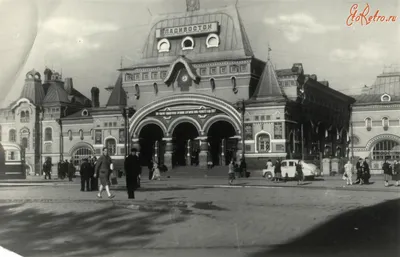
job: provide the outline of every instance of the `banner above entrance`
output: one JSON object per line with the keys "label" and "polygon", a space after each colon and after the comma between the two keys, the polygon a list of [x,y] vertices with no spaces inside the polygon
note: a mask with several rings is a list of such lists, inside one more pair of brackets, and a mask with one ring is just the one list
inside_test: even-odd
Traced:
{"label": "banner above entrance", "polygon": [[163,116],[182,115],[190,115],[205,114],[209,114],[216,113],[216,109],[199,109],[197,110],[179,110],[173,111],[175,110],[169,111],[158,111],[154,114],[157,116]]}
{"label": "banner above entrance", "polygon": [[156,37],[157,39],[164,38],[181,37],[179,36],[196,35],[202,34],[217,33],[218,31],[218,22],[210,22],[212,23],[207,23],[190,25],[174,27],[169,27],[160,29],[156,29]]}

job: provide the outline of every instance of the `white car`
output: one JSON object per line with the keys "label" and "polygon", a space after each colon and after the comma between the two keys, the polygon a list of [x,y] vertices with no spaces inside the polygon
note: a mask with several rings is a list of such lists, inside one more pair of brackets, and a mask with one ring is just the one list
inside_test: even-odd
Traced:
{"label": "white car", "polygon": [[[298,160],[291,159],[289,160],[285,160],[281,162],[281,163],[282,178],[287,178],[291,179],[295,178],[296,170],[296,164],[300,161]],[[317,176],[320,176],[320,171],[316,165],[309,163],[307,163],[303,162],[303,173],[305,178],[312,179]],[[263,177],[267,177],[265,178],[270,179],[275,178],[274,167],[267,169],[263,169]]]}

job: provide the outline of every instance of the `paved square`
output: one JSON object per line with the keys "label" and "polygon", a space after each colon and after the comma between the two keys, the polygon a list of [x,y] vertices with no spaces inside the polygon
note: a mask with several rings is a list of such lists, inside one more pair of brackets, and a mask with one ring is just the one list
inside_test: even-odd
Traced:
{"label": "paved square", "polygon": [[[115,188],[116,200],[96,199],[95,192],[80,192],[78,184],[73,184],[13,187],[0,187],[0,245],[24,256],[116,256],[223,256],[354,256],[368,252],[367,256],[397,256],[399,238],[399,210],[400,204],[398,192],[359,191],[289,187],[241,188],[218,188],[207,185],[199,186],[178,186],[144,182],[141,190],[136,193],[137,200],[128,201],[126,192],[121,188]],[[380,254],[373,253],[379,250]]]}

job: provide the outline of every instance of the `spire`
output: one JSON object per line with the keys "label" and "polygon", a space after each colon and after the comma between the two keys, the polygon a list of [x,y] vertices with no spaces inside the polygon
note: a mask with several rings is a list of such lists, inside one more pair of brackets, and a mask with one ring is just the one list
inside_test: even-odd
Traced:
{"label": "spire", "polygon": [[242,39],[243,48],[246,56],[254,56],[254,54],[252,50],[251,45],[249,40],[244,26],[239,11],[237,7],[237,2],[235,6],[237,14],[237,15],[239,22],[240,31]]}
{"label": "spire", "polygon": [[122,74],[121,72],[116,82],[113,90],[110,96],[106,106],[126,106],[127,104],[127,96],[125,90],[123,89],[122,82]]}
{"label": "spire", "polygon": [[270,58],[270,52],[273,50],[270,48],[270,44],[268,42],[268,59],[267,59],[269,62]]}
{"label": "spire", "polygon": [[255,91],[252,97],[253,100],[266,100],[270,99],[273,100],[284,99],[284,96],[279,85],[279,84],[275,70],[271,61],[268,59],[260,79]]}

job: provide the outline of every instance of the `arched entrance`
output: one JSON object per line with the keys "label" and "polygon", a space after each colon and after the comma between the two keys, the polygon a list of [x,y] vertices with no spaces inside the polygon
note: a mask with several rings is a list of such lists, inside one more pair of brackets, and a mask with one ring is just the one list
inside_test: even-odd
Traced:
{"label": "arched entrance", "polygon": [[[198,130],[192,123],[188,122],[182,122],[175,127],[172,134],[174,150],[173,148],[173,155],[172,160],[173,166],[184,166],[192,164],[192,159],[198,159],[199,149],[197,140],[195,140],[199,135]],[[194,156],[194,158],[191,157]]]}
{"label": "arched entrance", "polygon": [[140,153],[140,160],[142,166],[146,166],[149,164],[150,160],[154,159],[154,158],[157,153],[157,159],[155,160],[159,163],[162,163],[163,157],[163,146],[162,139],[164,135],[163,130],[156,124],[151,123],[142,127],[139,133]]}
{"label": "arched entrance", "polygon": [[215,121],[210,127],[207,135],[210,148],[210,156],[212,161],[215,166],[220,165],[228,165],[232,158],[235,158],[237,147],[237,139],[233,138],[236,134],[235,129],[232,124],[226,121]]}
{"label": "arched entrance", "polygon": [[391,160],[399,160],[400,158],[400,144],[397,142],[393,140],[384,140],[379,142],[373,147],[372,152],[372,159],[375,160],[385,160],[387,157]]}
{"label": "arched entrance", "polygon": [[77,169],[78,172],[80,169],[80,167],[83,161],[83,159],[88,158],[92,158],[90,157],[94,156],[94,153],[90,147],[84,146],[79,148],[78,148],[73,152],[72,156],[73,164]]}

